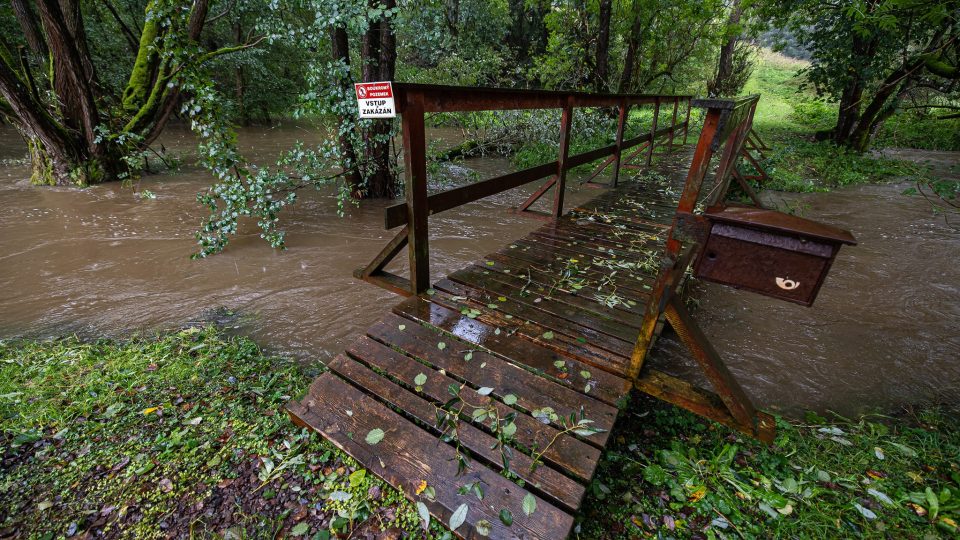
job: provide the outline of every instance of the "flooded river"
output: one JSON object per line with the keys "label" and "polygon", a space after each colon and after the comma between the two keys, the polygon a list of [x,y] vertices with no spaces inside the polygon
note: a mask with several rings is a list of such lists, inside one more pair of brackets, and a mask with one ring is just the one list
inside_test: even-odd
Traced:
{"label": "flooded river", "polygon": [[[352,270],[366,264],[393,235],[382,228],[384,202],[369,202],[337,218],[333,195],[308,190],[282,217],[289,249],[282,252],[268,248],[251,225],[221,255],[195,262],[188,257],[196,248],[193,236],[205,214],[193,197],[210,182],[208,174],[189,166],[175,174],[147,176],[139,186],[156,194],[156,199],[138,199],[132,189],[110,184],[83,190],[30,187],[28,165],[8,162],[24,157],[23,144],[11,129],[0,126],[0,131],[0,196],[0,337],[61,335],[75,332],[85,336],[123,336],[134,330],[151,331],[223,314],[234,331],[250,335],[269,350],[309,361],[327,359],[344,348],[350,338],[377,320],[398,297],[352,278]],[[807,408],[847,413],[960,395],[960,264],[960,232],[945,225],[922,199],[900,196],[903,185],[863,186],[827,194],[789,196],[790,204],[805,206],[804,215],[853,230],[861,245],[843,249],[814,307],[805,308],[710,284],[696,284],[694,294],[701,304],[695,315],[742,383],[762,407],[794,412]],[[431,267],[434,278],[465,265],[538,227],[540,222],[507,213],[531,191],[519,189],[431,217]],[[267,162],[298,139],[309,141],[318,135],[296,127],[243,131],[240,142],[258,162]],[[464,164],[485,177],[507,172],[511,165],[503,158],[479,158]],[[682,370],[678,344],[668,338],[661,341],[653,362]],[[189,136],[175,130],[167,137],[169,147],[190,151]],[[569,207],[597,192],[584,188],[568,195]],[[435,131],[431,137],[456,140],[455,131]]]}

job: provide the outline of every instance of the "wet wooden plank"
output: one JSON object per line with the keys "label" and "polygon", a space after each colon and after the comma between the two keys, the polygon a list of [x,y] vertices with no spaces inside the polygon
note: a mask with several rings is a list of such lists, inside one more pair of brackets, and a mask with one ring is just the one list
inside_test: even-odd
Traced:
{"label": "wet wooden plank", "polygon": [[498,325],[513,323],[523,331],[523,327],[530,325],[564,334],[577,343],[597,354],[606,355],[613,354],[628,358],[632,352],[632,342],[613,337],[588,327],[551,314],[547,311],[533,308],[526,303],[515,300],[512,296],[506,296],[470,285],[466,285],[449,279],[444,279],[435,283],[435,288],[449,293],[455,299],[462,297],[481,307],[475,308],[481,311],[489,311],[491,315],[497,315]]}
{"label": "wet wooden plank", "polygon": [[[516,415],[515,423],[517,428],[514,441],[527,448],[536,448],[543,453],[542,460],[560,470],[584,480],[590,480],[600,456],[599,449],[572,436],[562,434],[556,427],[544,424],[526,413]],[[368,366],[382,370],[394,379],[413,388],[416,376],[423,374],[426,380],[420,394],[441,405],[451,398],[450,386],[460,387],[460,382],[443,373],[432,369],[366,336],[362,336],[347,349],[348,354]],[[477,407],[494,406],[502,419],[516,410],[489,396],[480,395],[475,389],[468,386],[461,389],[459,395],[464,402]],[[469,421],[469,415],[474,407],[468,407],[463,421]],[[474,422],[478,428],[487,429],[486,424]]]}
{"label": "wet wooden plank", "polygon": [[555,300],[604,316],[631,324],[635,320],[641,320],[645,311],[645,299],[650,291],[645,289],[643,294],[632,291],[622,291],[621,295],[634,301],[635,305],[621,304],[612,307],[602,304],[596,300],[596,295],[605,295],[611,293],[608,285],[598,288],[598,280],[583,277],[578,282],[581,288],[577,289],[572,284],[563,282],[559,283],[554,273],[549,273],[513,258],[497,254],[488,254],[487,260],[493,261],[496,265],[472,266],[467,268],[479,271],[518,290],[535,291],[539,297],[547,294]]}
{"label": "wet wooden plank", "polygon": [[650,241],[642,248],[628,249],[624,248],[608,247],[589,240],[585,241],[567,236],[563,238],[557,236],[547,231],[536,230],[523,240],[527,243],[535,243],[554,247],[571,249],[579,251],[585,256],[637,260],[646,257],[650,251],[658,248],[657,242]]}
{"label": "wet wooden plank", "polygon": [[[566,321],[564,329],[574,326],[588,328],[600,333],[628,342],[634,341],[639,330],[639,325],[631,326],[613,318],[600,315],[572,305],[558,302],[551,300],[549,296],[539,294],[532,290],[528,296],[521,295],[521,291],[503,283],[491,275],[485,275],[472,269],[466,269],[450,274],[450,278],[478,289],[483,290],[495,295],[500,295],[525,304],[531,308],[539,310]],[[576,327],[571,335],[576,335]]]}
{"label": "wet wooden plank", "polygon": [[[435,428],[436,416],[435,404],[380,375],[353,359],[341,354],[327,364],[330,370],[359,387],[372,396],[420,422],[425,426]],[[534,467],[532,458],[521,452],[510,452],[510,470],[546,498],[568,509],[575,510],[579,505],[585,490],[582,485],[547,466]],[[488,466],[497,471],[503,471],[503,461],[496,438],[467,422],[460,422],[457,441],[474,455],[481,457]],[[434,429],[430,432],[436,437],[440,437],[440,429]]]}
{"label": "wet wooden plank", "polygon": [[[454,448],[439,441],[432,435],[331,373],[316,378],[304,400],[288,403],[288,410],[297,422],[315,430],[362,464],[367,469],[401,491],[409,498],[424,503],[433,517],[443,523],[448,523],[451,516],[462,504],[468,504],[466,520],[455,532],[460,538],[478,540],[483,537],[477,533],[476,526],[483,519],[490,525],[490,538],[565,538],[573,524],[573,517],[542,498],[537,497],[537,511],[528,517],[522,510],[522,500],[529,492],[476,461],[460,476]],[[485,497],[482,503],[472,494],[458,495],[460,486],[479,481],[485,488]],[[414,494],[422,480],[435,489],[434,501]],[[378,444],[372,445],[365,441],[368,432],[381,428],[386,434]],[[514,518],[512,526],[506,526],[498,519],[501,508],[510,509]]]}
{"label": "wet wooden plank", "polygon": [[[405,352],[460,380],[468,381],[473,387],[493,387],[492,395],[502,399],[505,395],[512,394],[517,398],[517,407],[528,411],[548,405],[564,416],[582,411],[598,427],[607,431],[586,438],[587,442],[604,444],[612,429],[618,413],[617,408],[548,379],[543,378],[497,356],[480,350],[463,351],[452,344],[442,350],[438,349],[437,342],[443,336],[438,331],[413,323],[406,319],[391,314],[372,326],[367,333],[370,338]],[[400,325],[405,325],[405,331],[396,331]],[[464,359],[468,351],[472,353],[469,360]]]}
{"label": "wet wooden plank", "polygon": [[[418,298],[412,298],[395,306],[394,312],[409,319],[427,324],[463,341],[474,344],[509,361],[529,368],[559,383],[612,405],[617,405],[629,392],[630,382],[616,375],[594,369],[583,363],[520,338],[496,331],[494,327],[466,317],[459,313]],[[569,374],[580,374],[580,371],[591,371],[590,387],[588,391]]]}
{"label": "wet wooden plank", "polygon": [[614,271],[623,272],[630,272],[631,277],[635,277],[640,283],[651,284],[655,281],[655,273],[659,267],[660,255],[659,251],[649,251],[644,254],[639,254],[628,257],[621,257],[609,252],[599,252],[593,255],[581,246],[577,245],[570,246],[563,243],[551,243],[535,241],[530,241],[525,239],[516,241],[507,248],[513,251],[539,251],[552,254],[556,257],[564,257],[569,261],[577,261],[576,266],[581,267],[587,264],[589,269],[610,273]]}
{"label": "wet wooden plank", "polygon": [[642,232],[623,228],[611,227],[609,224],[586,220],[575,221],[567,220],[558,220],[557,222],[541,228],[540,231],[548,231],[562,238],[591,242],[608,247],[622,247],[629,250],[639,252],[646,252],[651,246],[665,244],[666,235],[661,231],[653,230]]}
{"label": "wet wooden plank", "polygon": [[[647,276],[624,270],[612,275],[604,268],[596,268],[588,264],[577,264],[574,269],[569,262],[569,256],[532,249],[525,250],[505,248],[497,252],[497,254],[514,259],[518,265],[529,265],[545,273],[555,275],[558,283],[566,272],[574,277],[587,279],[597,286],[614,285],[619,289],[623,289],[638,294],[642,294],[647,291],[644,287]],[[488,256],[488,260],[496,260],[492,258]]]}
{"label": "wet wooden plank", "polygon": [[[567,319],[585,312],[587,317],[611,322],[616,327],[637,328],[643,318],[642,314],[625,308],[635,308],[649,296],[649,291],[638,292],[618,286],[616,282],[606,282],[597,287],[591,278],[575,273],[567,280],[548,281],[550,275],[530,267],[524,267],[515,259],[493,254],[489,259],[494,265],[471,266],[450,274],[450,279],[481,289],[486,288],[492,291],[506,291],[508,296],[542,310],[541,303],[557,304],[556,308],[548,308],[552,313]],[[609,305],[604,302],[615,292],[623,301],[634,300],[634,306]],[[572,320],[583,325],[588,325],[583,321]]]}
{"label": "wet wooden plank", "polygon": [[[454,288],[473,291],[477,295],[483,296],[482,291],[477,291],[446,280],[442,280],[435,285],[437,292],[429,297],[429,301],[461,313],[471,309],[475,319],[498,328],[510,335],[521,337],[538,345],[578,360],[600,369],[622,376],[626,371],[629,361],[629,355],[616,354],[600,348],[583,338],[578,339],[569,335],[571,331],[568,325],[563,331],[540,325],[535,321],[521,319],[511,315],[498,308],[491,308],[494,303],[464,299],[464,295],[450,294],[449,289]],[[542,337],[550,332],[554,335],[549,339]]]}

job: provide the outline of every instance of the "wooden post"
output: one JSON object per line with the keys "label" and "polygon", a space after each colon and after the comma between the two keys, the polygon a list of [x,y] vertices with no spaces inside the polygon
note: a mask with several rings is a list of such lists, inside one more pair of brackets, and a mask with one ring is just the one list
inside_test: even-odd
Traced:
{"label": "wooden post", "polygon": [[677,120],[677,116],[679,104],[679,98],[675,96],[674,100],[672,116],[671,123],[671,127],[669,135],[668,144],[668,152],[672,152],[673,150],[674,132],[676,128]]}
{"label": "wooden post", "polygon": [[655,134],[657,130],[658,119],[660,107],[660,98],[656,96],[655,103],[654,112],[650,134],[650,139],[648,149],[647,148],[646,166],[650,166],[652,162]]}
{"label": "wooden post", "polygon": [[562,113],[561,119],[557,179],[555,183],[555,192],[553,214],[553,218],[558,218],[562,215],[564,198],[567,161],[573,109],[573,96],[570,96]]}
{"label": "wooden post", "polygon": [[406,169],[405,178],[405,190],[408,220],[408,249],[410,272],[411,291],[415,296],[430,288],[428,233],[428,216],[426,156],[423,95],[417,92],[410,92],[403,110],[402,120],[404,152]]}
{"label": "wooden post", "polygon": [[621,159],[623,138],[625,127],[629,112],[629,105],[625,99],[621,100],[616,137],[616,149],[614,155],[614,171],[613,175],[612,186],[616,187],[618,183]]}
{"label": "wooden post", "polygon": [[690,117],[691,109],[691,98],[686,98],[687,104],[684,126],[683,146],[687,145],[687,140],[688,134]]}

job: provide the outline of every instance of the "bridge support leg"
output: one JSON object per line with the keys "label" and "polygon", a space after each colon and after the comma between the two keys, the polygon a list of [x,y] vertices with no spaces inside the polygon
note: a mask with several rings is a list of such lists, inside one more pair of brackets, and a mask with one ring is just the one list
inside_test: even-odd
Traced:
{"label": "bridge support leg", "polygon": [[412,293],[410,281],[400,276],[384,271],[387,264],[399,254],[408,243],[408,227],[404,226],[402,230],[395,236],[367,266],[354,271],[354,277],[368,282],[400,295],[409,297]]}

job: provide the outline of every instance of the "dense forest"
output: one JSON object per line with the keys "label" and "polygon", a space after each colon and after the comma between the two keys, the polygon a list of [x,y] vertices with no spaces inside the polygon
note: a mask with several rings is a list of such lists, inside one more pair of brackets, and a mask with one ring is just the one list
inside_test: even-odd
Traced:
{"label": "dense forest", "polygon": [[[136,180],[152,162],[169,161],[156,141],[170,121],[188,122],[200,139],[200,162],[212,172],[215,185],[199,198],[213,212],[199,238],[202,255],[221,250],[237,227],[237,216],[255,216],[272,246],[283,245],[283,235],[275,227],[278,212],[302,187],[335,184],[344,198],[393,197],[398,189],[395,159],[389,147],[395,123],[357,119],[352,91],[353,82],[385,80],[471,86],[582,90],[623,93],[647,92],[734,96],[744,88],[762,43],[812,60],[800,77],[835,117],[817,136],[857,152],[865,152],[886,121],[898,112],[950,118],[958,115],[960,30],[957,1],[873,0],[839,3],[820,0],[368,0],[179,0],[12,0],[0,7],[0,116],[18,129],[29,147],[34,184],[85,185],[114,180]],[[295,147],[272,168],[247,163],[236,148],[233,127],[292,117],[313,119],[337,135],[317,148]],[[475,117],[440,119],[464,125],[491,120]]]}

